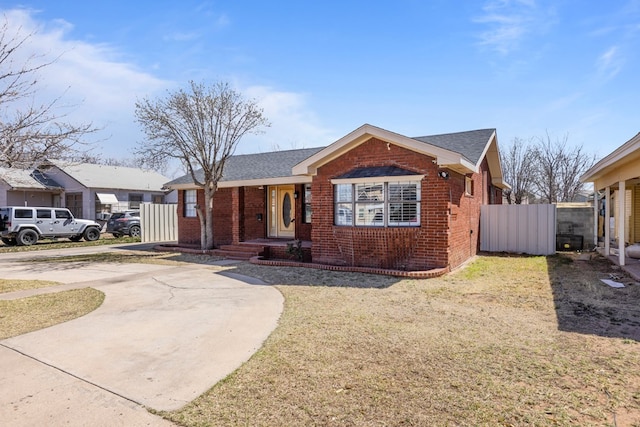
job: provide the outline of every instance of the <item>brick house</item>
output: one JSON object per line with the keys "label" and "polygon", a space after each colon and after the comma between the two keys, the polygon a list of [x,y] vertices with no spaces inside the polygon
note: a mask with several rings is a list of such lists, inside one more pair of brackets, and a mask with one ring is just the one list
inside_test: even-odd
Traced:
{"label": "brick house", "polygon": [[[457,267],[479,251],[479,217],[481,204],[501,204],[502,190],[508,186],[503,182],[495,129],[488,129],[412,138],[366,124],[326,147],[232,156],[225,166],[224,177],[214,198],[214,243],[217,247],[254,241],[290,241],[297,239],[307,242],[313,263],[412,271]],[[200,232],[194,206],[203,202],[203,194],[187,175],[164,185],[178,191],[179,245],[199,245]]]}

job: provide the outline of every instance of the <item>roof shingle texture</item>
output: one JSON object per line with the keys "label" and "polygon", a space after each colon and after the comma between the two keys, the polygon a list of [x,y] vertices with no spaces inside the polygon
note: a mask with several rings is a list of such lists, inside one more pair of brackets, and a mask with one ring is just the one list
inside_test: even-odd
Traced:
{"label": "roof shingle texture", "polygon": [[40,172],[39,170],[30,170],[14,169],[0,168],[0,179],[6,182],[11,188],[19,189],[62,189],[61,185],[54,180]]}
{"label": "roof shingle texture", "polygon": [[484,150],[489,139],[495,131],[495,129],[483,129],[479,130],[442,134],[411,138],[423,142],[458,153],[462,155],[473,164],[477,164]]}
{"label": "roof shingle texture", "polygon": [[[225,165],[222,182],[266,179],[292,176],[292,168],[297,164],[305,160],[326,147],[313,148],[231,156]],[[482,129],[471,131],[416,137],[412,139],[460,154],[475,165],[480,159],[488,141],[496,129]],[[187,174],[169,182],[165,185],[169,186],[194,183],[191,176]],[[201,182],[203,178],[202,171],[196,171],[197,177]]]}
{"label": "roof shingle texture", "polygon": [[[71,163],[62,161],[53,160],[49,161],[71,177],[87,188],[132,190],[145,191],[162,191],[163,185],[167,182],[168,178],[155,171],[146,170],[135,168],[85,163]],[[55,171],[46,169],[45,173],[50,177],[55,179]]]}
{"label": "roof shingle texture", "polygon": [[[296,165],[324,148],[324,147],[282,151],[274,152],[239,155],[230,157],[225,164],[222,182],[228,181],[249,180],[266,179],[292,176],[292,168]],[[187,174],[166,184],[169,185],[189,184],[193,183],[191,176]],[[202,180],[202,171],[196,171],[199,180]]]}

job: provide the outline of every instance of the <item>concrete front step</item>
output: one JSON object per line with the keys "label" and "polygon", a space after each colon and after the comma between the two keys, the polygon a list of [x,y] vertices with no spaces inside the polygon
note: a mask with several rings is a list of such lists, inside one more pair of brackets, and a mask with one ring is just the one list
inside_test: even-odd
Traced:
{"label": "concrete front step", "polygon": [[212,251],[212,254],[223,257],[229,259],[244,260],[248,260],[254,256],[263,255],[265,250],[264,246],[252,245],[222,245],[221,247]]}
{"label": "concrete front step", "polygon": [[238,252],[249,252],[253,253],[258,254],[264,251],[264,246],[260,245],[244,244],[239,244],[235,245],[220,245],[219,250]]}

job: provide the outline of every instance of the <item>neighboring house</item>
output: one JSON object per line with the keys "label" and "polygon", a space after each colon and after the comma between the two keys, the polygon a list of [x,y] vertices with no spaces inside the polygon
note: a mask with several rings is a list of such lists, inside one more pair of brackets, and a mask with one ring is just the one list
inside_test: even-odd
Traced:
{"label": "neighboring house", "polygon": [[[455,268],[477,253],[479,246],[479,225],[480,205],[502,203],[502,189],[509,187],[503,182],[495,129],[491,129],[411,138],[369,125],[364,125],[327,147],[233,156],[225,163],[224,176],[214,197],[214,243],[216,247],[259,239],[298,239],[311,242],[311,256],[314,263],[405,270],[426,270],[434,268]],[[195,205],[203,203],[203,193],[187,175],[165,184],[170,188],[178,190],[179,244],[199,244],[200,234]]]}
{"label": "neighboring house", "polygon": [[62,186],[37,170],[32,171],[28,170],[0,168],[0,206],[60,206],[60,199],[64,189]]}
{"label": "neighboring house", "polygon": [[0,205],[41,206],[68,207],[76,217],[103,220],[112,212],[139,208],[140,203],[177,203],[177,193],[162,187],[168,178],[156,172],[134,168],[52,160],[48,160],[33,171],[26,171],[10,169],[0,170]]}
{"label": "neighboring house", "polygon": [[[640,132],[628,141],[598,162],[581,177],[581,182],[592,182],[599,201],[594,206],[594,218],[597,229],[596,236],[604,241],[605,253],[610,254],[610,245],[612,241],[617,241],[617,248],[624,248],[626,244],[640,243]],[[625,265],[625,250],[618,250],[620,265]]]}

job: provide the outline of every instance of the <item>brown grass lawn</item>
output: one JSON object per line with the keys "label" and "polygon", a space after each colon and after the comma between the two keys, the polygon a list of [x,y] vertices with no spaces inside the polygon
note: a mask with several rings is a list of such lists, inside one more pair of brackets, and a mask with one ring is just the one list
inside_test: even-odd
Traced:
{"label": "brown grass lawn", "polygon": [[[440,278],[425,280],[401,280],[389,277],[307,269],[266,267],[240,263],[232,271],[262,279],[277,286],[285,297],[285,309],[277,328],[254,357],[226,379],[181,410],[160,414],[184,426],[442,426],[549,425],[640,426],[640,286],[600,256],[584,261],[572,254],[550,257],[481,256],[461,270]],[[103,294],[90,288],[10,301],[0,301],[0,339],[79,317],[100,305]],[[95,254],[87,258],[69,257],[68,262],[212,262],[211,257],[157,254],[133,254],[128,257]],[[0,292],[51,285],[46,283],[0,281]],[[627,287],[615,290],[599,281],[614,272]]]}
{"label": "brown grass lawn", "polygon": [[[96,289],[84,288],[12,300],[0,300],[0,339],[4,339],[47,327],[80,317],[98,308],[104,300],[104,294]],[[1,282],[11,282],[11,286],[7,285],[4,287],[12,290],[29,289],[46,286],[52,286],[53,282],[44,282],[39,287],[37,281],[0,281]]]}
{"label": "brown grass lawn", "polygon": [[233,374],[181,410],[161,415],[185,426],[433,426],[558,425],[640,426],[640,285],[624,277],[625,289],[613,289],[598,281],[613,272],[620,274],[603,258],[580,262],[572,255],[549,257],[481,256],[465,268],[441,278],[425,280],[399,280],[387,277],[240,264],[235,272],[261,278],[278,286],[287,301],[279,326],[253,358]]}

